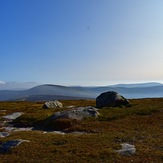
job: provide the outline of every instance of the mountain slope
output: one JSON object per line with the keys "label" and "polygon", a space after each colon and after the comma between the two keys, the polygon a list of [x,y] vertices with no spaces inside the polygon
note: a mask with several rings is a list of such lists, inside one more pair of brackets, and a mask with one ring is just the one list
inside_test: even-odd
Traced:
{"label": "mountain slope", "polygon": [[11,100],[29,100],[29,99],[37,101],[37,100],[41,100],[54,99],[63,99],[90,98],[95,98],[100,94],[103,92],[110,91],[115,91],[127,98],[131,99],[134,98],[148,98],[159,97],[163,97],[163,85],[159,84],[158,86],[150,86],[138,87],[123,87],[115,86],[91,87],[69,87],[57,85],[41,85],[22,91],[12,91],[6,90],[0,91],[0,101]]}
{"label": "mountain slope", "polygon": [[9,100],[24,99],[28,99],[30,97],[34,98],[34,96],[36,96],[40,98],[39,96],[50,98],[46,96],[52,96],[52,95],[57,97],[58,96],[62,97],[62,98],[66,99],[66,96],[69,100],[71,96],[73,98],[71,99],[78,98],[91,98],[91,94],[90,94],[85,91],[78,90],[74,88],[62,86],[56,85],[40,85],[27,90],[21,91],[16,91],[4,90],[0,91],[0,100],[2,101]]}

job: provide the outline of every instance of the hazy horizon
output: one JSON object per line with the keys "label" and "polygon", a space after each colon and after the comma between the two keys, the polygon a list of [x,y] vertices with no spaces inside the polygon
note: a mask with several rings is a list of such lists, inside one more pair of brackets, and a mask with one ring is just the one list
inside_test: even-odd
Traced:
{"label": "hazy horizon", "polygon": [[72,87],[71,86],[92,87],[108,86],[124,85],[135,85],[133,84],[137,85],[146,84],[146,85],[151,84],[163,84],[162,82],[153,81],[141,82],[132,82],[116,83],[109,83],[105,84],[93,85],[94,84],[90,85],[82,85],[78,84],[70,85],[72,84],[68,85],[67,85],[56,83],[51,82],[47,83],[41,83],[30,81],[23,82],[15,81],[1,81],[0,79],[0,89],[3,88],[7,88],[8,90],[15,88],[20,88],[18,89],[25,88],[30,88],[41,85],[55,85],[66,86],[70,87],[68,86]]}
{"label": "hazy horizon", "polygon": [[3,81],[11,81],[24,82],[32,81],[40,83],[45,83],[61,85],[74,85],[89,86],[119,84],[138,83],[153,82],[163,82],[163,59],[162,55],[163,49],[162,43],[163,33],[163,12],[162,8],[163,4],[163,0],[151,0],[145,1],[139,0],[135,1],[127,0],[77,0],[61,0],[46,0],[29,0],[27,1],[17,0],[0,1],[0,17],[1,21],[0,32],[1,35],[0,40],[1,45],[0,52],[1,56],[0,83],[3,84]]}

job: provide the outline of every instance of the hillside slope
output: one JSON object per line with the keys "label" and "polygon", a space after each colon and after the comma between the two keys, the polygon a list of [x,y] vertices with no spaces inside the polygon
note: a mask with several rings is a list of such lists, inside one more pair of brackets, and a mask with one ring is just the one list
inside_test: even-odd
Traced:
{"label": "hillside slope", "polygon": [[31,101],[29,100],[36,101],[52,99],[54,95],[54,99],[70,99],[95,98],[100,94],[103,92],[110,91],[115,91],[129,99],[138,98],[146,98],[163,97],[163,85],[161,84],[154,86],[150,86],[144,85],[144,87],[139,85],[136,85],[140,87],[133,87],[124,85],[124,88],[121,84],[121,87],[115,85],[115,86],[92,87],[69,87],[57,85],[41,85],[34,87],[33,88],[21,91],[0,90],[0,101],[13,100],[26,100]]}

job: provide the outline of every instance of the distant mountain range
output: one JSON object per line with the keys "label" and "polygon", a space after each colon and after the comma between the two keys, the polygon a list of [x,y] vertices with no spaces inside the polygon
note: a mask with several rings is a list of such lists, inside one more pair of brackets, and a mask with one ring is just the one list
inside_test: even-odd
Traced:
{"label": "distant mountain range", "polygon": [[146,98],[163,97],[163,84],[159,83],[142,83],[140,84],[121,84],[108,86],[92,87],[71,86],[52,85],[50,84],[40,85],[33,87],[29,89],[21,90],[22,87],[20,88],[17,87],[17,90],[0,90],[0,101],[20,100],[35,101],[41,101],[52,100],[59,99],[57,100],[64,99],[93,99],[103,92],[110,91],[115,91],[127,98],[129,99],[136,98]]}
{"label": "distant mountain range", "polygon": [[129,88],[142,87],[148,87],[157,86],[161,86],[162,84],[163,83],[154,82],[150,82],[148,83],[143,83],[129,84],[121,84],[113,85],[113,87],[122,87]]}

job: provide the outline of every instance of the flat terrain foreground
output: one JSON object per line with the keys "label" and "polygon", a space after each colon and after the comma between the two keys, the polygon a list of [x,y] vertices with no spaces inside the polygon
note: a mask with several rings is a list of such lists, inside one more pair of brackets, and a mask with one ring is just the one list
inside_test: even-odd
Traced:
{"label": "flat terrain foreground", "polygon": [[[53,133],[48,131],[49,128],[54,130],[58,129],[57,124],[53,123],[48,126],[45,125],[46,119],[56,112],[63,110],[66,108],[54,109],[42,109],[44,102],[0,102],[0,126],[1,124],[0,132],[4,131],[2,124],[3,119],[2,116],[17,112],[24,112],[24,114],[12,122],[18,127],[34,127],[36,130],[28,131],[19,131],[11,132],[9,136],[0,138],[0,144],[7,141],[20,139],[30,141],[28,142],[24,142],[5,153],[0,154],[0,162],[4,163],[17,162],[17,163],[22,162],[44,163],[57,162],[65,163],[69,162],[80,163],[88,162],[97,163],[114,162],[119,163],[123,162],[130,163],[128,162],[145,163],[159,163],[163,162],[163,98],[158,98],[154,99],[142,99],[130,100],[131,105],[127,107],[113,108],[104,108],[99,110],[100,116],[97,118],[85,118],[80,121],[69,120],[64,120],[59,123],[64,126],[60,126],[65,134],[61,134]],[[95,100],[65,100],[60,102],[65,106],[75,105],[76,107],[81,106],[95,106]],[[135,146],[136,150],[136,154],[124,156],[115,151],[121,149],[121,143],[127,143]]]}

